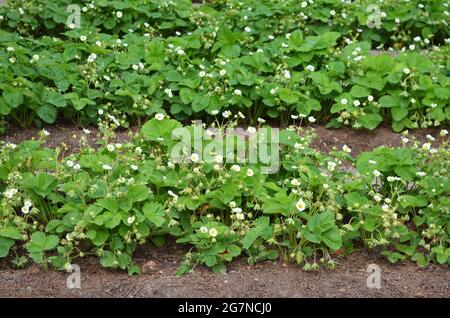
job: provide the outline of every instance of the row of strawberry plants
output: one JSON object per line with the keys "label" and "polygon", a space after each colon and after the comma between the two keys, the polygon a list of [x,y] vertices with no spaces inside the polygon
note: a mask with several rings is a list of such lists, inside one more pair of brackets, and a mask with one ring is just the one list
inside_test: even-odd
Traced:
{"label": "row of strawberry plants", "polygon": [[[391,121],[394,129],[436,126],[447,123],[449,118],[449,73],[448,45],[434,47],[432,57],[423,56],[420,50],[434,43],[432,34],[441,34],[439,25],[445,25],[445,9],[438,18],[436,8],[444,8],[447,2],[434,2],[421,7],[414,1],[407,2],[425,15],[428,22],[399,13],[390,9],[391,3],[385,10],[399,16],[393,19],[407,30],[421,24],[421,33],[417,30],[405,37],[404,52],[396,58],[386,55],[372,56],[371,51],[376,45],[374,38],[367,35],[371,27],[351,35],[336,27],[320,25],[336,14],[320,18],[329,5],[341,5],[358,13],[367,3],[342,3],[338,1],[321,1],[293,6],[290,0],[276,6],[271,2],[257,5],[252,1],[241,3],[228,2],[194,7],[183,1],[168,4],[138,1],[125,4],[101,1],[84,7],[82,29],[61,26],[68,13],[60,9],[69,3],[28,4],[31,8],[21,8],[21,2],[12,1],[0,23],[9,27],[0,32],[0,45],[5,49],[0,53],[3,75],[0,79],[0,113],[23,126],[45,122],[53,124],[59,115],[83,123],[95,123],[99,114],[107,112],[123,127],[129,122],[159,112],[170,113],[180,120],[192,117],[203,117],[225,111],[242,111],[252,124],[260,117],[279,118],[284,125],[291,117],[312,115],[334,127],[345,125],[373,129],[384,120]],[[318,9],[320,14],[310,13],[317,18],[305,25],[292,20],[298,13]],[[108,30],[108,18],[121,23]],[[263,27],[271,24],[263,16],[274,22],[273,29]],[[49,19],[38,19],[39,13]],[[153,22],[142,22],[151,18]]]}
{"label": "row of strawberry plants", "polygon": [[[297,263],[307,270],[315,269],[322,264],[335,267],[335,254],[352,251],[355,244],[365,243],[369,248],[376,248],[392,262],[411,258],[423,267],[432,262],[450,265],[450,190],[447,131],[442,129],[439,137],[427,136],[428,142],[421,144],[404,133],[402,137],[403,146],[397,148],[381,147],[353,158],[350,148],[346,146],[326,154],[313,149],[310,145],[314,136],[298,126],[291,126],[279,133],[280,166],[276,174],[264,174],[264,163],[229,162],[230,152],[222,153],[223,144],[211,139],[211,134],[200,126],[183,126],[175,120],[158,113],[128,143],[114,143],[114,131],[104,124],[100,125],[102,132],[98,148],[92,148],[87,141],[88,130],[84,130],[80,140],[80,151],[66,156],[65,146],[52,149],[42,147],[49,133],[43,130],[38,140],[29,140],[17,145],[3,142],[0,151],[0,257],[8,257],[18,268],[26,265],[30,258],[39,265],[65,269],[85,255],[97,255],[103,267],[127,269],[130,274],[139,273],[139,267],[133,260],[133,251],[147,241],[162,247],[168,237],[174,237],[178,244],[188,244],[193,247],[183,260],[178,273],[188,273],[195,264],[202,264],[221,272],[226,271],[226,263],[243,254],[250,263],[276,258]],[[189,138],[184,145],[171,137],[178,128],[193,133],[200,128],[202,140],[199,144]],[[252,135],[262,132],[263,126],[247,128],[248,139],[227,134],[227,138],[238,138],[240,146],[248,142]],[[220,131],[238,126],[239,115],[225,122],[218,119],[215,126]],[[268,127],[263,133],[269,137],[276,132]]]}

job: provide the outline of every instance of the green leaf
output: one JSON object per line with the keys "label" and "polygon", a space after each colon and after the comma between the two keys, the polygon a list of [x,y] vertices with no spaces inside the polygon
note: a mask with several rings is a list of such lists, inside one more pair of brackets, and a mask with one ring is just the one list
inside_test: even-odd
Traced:
{"label": "green leaf", "polygon": [[253,243],[257,238],[261,237],[264,239],[268,239],[272,234],[272,229],[270,225],[270,218],[268,217],[260,217],[254,221],[253,220],[253,224],[255,227],[249,230],[246,235],[242,240],[242,246],[244,249],[248,249]]}
{"label": "green leaf", "polygon": [[333,250],[337,250],[341,248],[342,246],[342,237],[337,227],[335,227],[323,233],[322,234],[322,241],[329,247]]}
{"label": "green leaf", "polygon": [[400,121],[408,115],[408,109],[403,108],[393,107],[392,109],[391,107],[392,118],[396,121]]}
{"label": "green leaf", "polygon": [[394,95],[387,95],[380,98],[379,102],[381,107],[388,108],[396,107],[399,108],[407,108],[409,102],[400,96],[400,92],[396,92],[396,94]]}
{"label": "green leaf", "polygon": [[366,97],[369,95],[370,95],[370,90],[367,88],[362,86],[356,85],[354,86],[353,86],[350,92],[353,97],[359,98]]}
{"label": "green leaf", "polygon": [[371,130],[372,130],[379,126],[379,124],[383,121],[383,117],[381,115],[377,114],[367,114],[360,116],[357,120],[357,122],[365,128]]}
{"label": "green leaf", "polygon": [[37,194],[43,197],[46,197],[51,194],[56,187],[57,183],[57,182],[56,178],[46,173],[40,173],[39,175],[31,177],[25,180],[25,182],[23,183],[25,187],[30,189],[32,190]]}
{"label": "green leaf", "polygon": [[164,208],[160,203],[154,202],[147,202],[143,208],[143,212],[146,218],[151,222],[158,227],[161,227],[165,222],[165,212]]}
{"label": "green leaf", "polygon": [[281,88],[279,91],[279,96],[281,100],[289,104],[292,104],[298,102],[299,98],[299,96],[293,91],[287,88]]}
{"label": "green leaf", "polygon": [[2,95],[4,100],[7,104],[13,108],[16,108],[21,105],[24,101],[24,95],[19,92],[11,90],[5,90]]}
{"label": "green leaf", "polygon": [[53,106],[49,104],[46,104],[38,108],[36,112],[40,119],[41,118],[44,122],[49,123],[54,123],[56,119],[57,112],[54,106]]}
{"label": "green leaf", "polygon": [[110,267],[115,267],[115,256],[113,252],[109,251],[103,251],[103,252],[100,258],[100,262],[102,266],[107,268]]}
{"label": "green leaf", "polygon": [[10,248],[14,245],[14,240],[2,237],[0,237],[0,258],[6,257],[9,253]]}
{"label": "green leaf", "polygon": [[172,134],[175,129],[183,127],[178,121],[166,118],[160,121],[154,118],[149,121],[142,127],[141,132],[143,136],[149,140],[157,141],[165,145],[168,145],[172,143]]}
{"label": "green leaf", "polygon": [[0,236],[3,237],[12,239],[16,240],[20,240],[22,239],[22,235],[21,234],[16,228],[12,227],[7,227],[0,229]]}
{"label": "green leaf", "polygon": [[86,235],[96,246],[100,246],[104,244],[108,238],[109,234],[107,230],[101,229],[97,229],[99,230],[89,230],[86,234]]}
{"label": "green leaf", "polygon": [[46,92],[43,99],[48,103],[53,105],[57,107],[64,107],[68,104],[67,103],[63,95],[57,92],[51,91],[47,92]]}
{"label": "green leaf", "polygon": [[143,185],[134,185],[128,187],[127,196],[133,203],[135,202],[139,202],[143,201],[147,199],[149,195],[149,192],[147,188]]}
{"label": "green leaf", "polygon": [[57,247],[59,243],[59,239],[58,237],[54,235],[46,236],[46,234],[42,232],[36,232],[32,234],[31,238],[30,243],[28,243],[26,247],[28,252],[31,253],[38,253],[46,251],[52,250]]}
{"label": "green leaf", "polygon": [[409,195],[403,195],[401,199],[400,198],[400,203],[402,207],[424,207],[429,203],[424,195],[415,195],[417,196]]}

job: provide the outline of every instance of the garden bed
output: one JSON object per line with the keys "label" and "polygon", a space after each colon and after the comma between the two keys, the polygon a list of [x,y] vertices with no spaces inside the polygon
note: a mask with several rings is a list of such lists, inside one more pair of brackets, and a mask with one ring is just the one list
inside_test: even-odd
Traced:
{"label": "garden bed", "polygon": [[[334,147],[341,149],[343,145],[347,145],[353,150],[353,154],[357,155],[362,152],[369,151],[381,146],[397,147],[401,145],[401,134],[393,132],[389,126],[378,127],[374,131],[362,130],[357,130],[344,127],[340,129],[328,129],[320,125],[312,126],[308,130],[313,130],[317,136],[313,141],[312,146],[317,150],[324,152],[329,152]],[[54,148],[59,146],[63,143],[67,145],[69,154],[79,150],[79,140],[82,133],[82,128],[77,126],[66,123],[59,123],[61,124],[44,127],[50,134],[45,144],[46,147]],[[15,126],[9,126],[5,135],[0,136],[0,140],[17,144],[24,141],[34,138],[38,138],[39,133],[42,129],[34,127],[26,129],[22,129]],[[418,129],[410,131],[410,135],[422,142],[426,142],[426,135],[438,136],[441,128],[428,128],[426,129]],[[135,126],[128,129],[122,129],[117,132],[116,142],[124,142],[130,140],[129,132],[136,133],[139,129]],[[88,128],[92,132],[88,137],[89,143],[92,147],[96,145],[98,129],[93,126]],[[436,145],[443,141],[440,139],[436,141]]]}
{"label": "garden bed", "polygon": [[[320,0],[310,1],[218,0],[193,4],[191,0],[162,1],[129,0],[125,1],[37,0],[32,2],[10,1],[0,8],[0,270],[0,280],[6,285],[19,284],[21,289],[1,290],[8,295],[95,296],[286,296],[447,296],[448,282],[438,280],[448,276],[450,261],[450,155],[448,130],[450,121],[450,44],[448,0],[391,2]],[[80,265],[86,289],[71,292],[60,282],[76,264]],[[380,265],[383,285],[379,291],[366,288],[367,265]]]}
{"label": "garden bed", "polygon": [[[149,243],[142,246],[135,252],[134,260],[142,270],[142,274],[130,277],[125,272],[102,268],[94,256],[75,261],[81,270],[81,289],[68,289],[66,283],[69,273],[43,270],[40,266],[33,264],[19,270],[12,268],[8,260],[3,260],[0,264],[0,297],[450,297],[450,282],[444,278],[450,276],[450,267],[431,265],[424,269],[409,261],[396,264],[391,264],[376,251],[370,251],[360,246],[356,251],[349,255],[336,256],[337,267],[332,270],[321,268],[312,272],[304,271],[298,266],[280,261],[268,261],[249,266],[242,258],[232,262],[228,267],[228,274],[214,274],[208,268],[200,266],[195,267],[194,272],[184,277],[177,277],[176,273],[189,247],[177,245],[172,241],[160,249]],[[341,148],[345,144],[352,148],[354,154],[370,151],[382,145],[393,147],[399,146],[401,135],[393,132],[389,127],[380,127],[371,132],[348,129],[331,130],[320,126],[311,127],[317,135],[312,143],[313,147],[322,152],[327,152],[335,148]],[[77,152],[82,129],[74,125],[61,124],[45,128],[50,132],[45,145],[52,148],[67,144],[69,153]],[[6,135],[2,136],[0,140],[7,142],[18,143],[38,137],[40,129],[34,128],[23,130],[10,127]],[[371,264],[379,265],[381,270],[381,289],[372,289],[367,287],[366,280],[369,274],[366,267]],[[411,130],[410,135],[422,141],[426,141],[426,134],[438,135],[438,129]],[[131,140],[126,130],[117,133],[117,142],[125,142]],[[97,141],[95,127],[90,127],[89,143],[94,146]],[[130,130],[135,132],[139,129],[135,127]]]}
{"label": "garden bed", "polygon": [[[242,261],[234,261],[229,267],[228,274],[215,274],[205,267],[197,267],[194,273],[187,276],[177,277],[175,273],[186,250],[177,245],[171,245],[159,249],[146,244],[137,253],[136,260],[144,269],[141,275],[130,277],[124,272],[105,269],[99,266],[97,258],[89,258],[76,262],[81,267],[81,289],[68,289],[66,283],[69,273],[43,270],[36,265],[20,270],[14,270],[2,263],[0,267],[0,297],[167,297],[216,297],[221,298],[230,297],[234,298],[249,297],[371,297],[450,297],[449,267],[432,265],[422,270],[410,261],[392,265],[376,253],[371,253],[364,249],[356,251],[350,255],[337,258],[338,266],[333,270],[322,269],[312,272],[303,271],[300,267],[279,262],[264,262],[251,267]],[[381,270],[381,289],[369,289],[366,284],[368,275],[367,268],[369,264],[377,264]]]}

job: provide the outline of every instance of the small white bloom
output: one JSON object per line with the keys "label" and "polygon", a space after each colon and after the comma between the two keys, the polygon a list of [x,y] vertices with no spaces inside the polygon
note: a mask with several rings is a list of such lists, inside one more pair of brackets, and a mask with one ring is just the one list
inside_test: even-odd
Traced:
{"label": "small white bloom", "polygon": [[424,172],[420,171],[415,174],[420,177],[423,177],[427,174]]}
{"label": "small white bloom", "polygon": [[305,68],[311,72],[314,72],[315,69],[313,65],[309,65]]}
{"label": "small white bloom", "polygon": [[70,160],[67,160],[66,163],[67,166],[71,168],[72,167],[74,166],[74,162]]}
{"label": "small white bloom", "polygon": [[408,68],[404,68],[403,71],[405,74],[410,74],[410,69]]}
{"label": "small white bloom", "polygon": [[260,124],[261,122],[261,124],[266,122],[266,120],[262,118],[258,117],[257,120]]}
{"label": "small white bloom", "polygon": [[381,172],[377,170],[375,170],[374,169],[373,174],[375,177],[379,177],[381,174]]}
{"label": "small white bloom", "polygon": [[50,134],[46,129],[42,129],[44,130],[42,131],[44,135],[45,136],[49,136]]}
{"label": "small white bloom", "polygon": [[83,35],[81,37],[80,35],[80,40],[84,42],[85,41],[87,40],[87,37]]}
{"label": "small white bloom", "polygon": [[342,98],[340,101],[341,104],[346,105],[348,102],[349,101],[345,98]]}
{"label": "small white bloom", "polygon": [[130,224],[134,223],[135,219],[135,216],[130,216],[127,220],[128,224]]}
{"label": "small white bloom", "polygon": [[172,98],[173,96],[172,90],[169,88],[167,88],[163,91],[168,95],[168,97]]}
{"label": "small white bloom", "polygon": [[375,98],[371,95],[370,94],[367,98],[369,102],[372,102],[374,99]]}
{"label": "small white bloom", "polygon": [[9,199],[13,198],[14,196],[18,191],[18,190],[14,188],[10,188],[12,189],[9,189],[4,192],[4,196],[8,198]]}
{"label": "small white bloom", "polygon": [[223,69],[219,71],[219,74],[222,76],[226,75],[227,71],[224,69]]}
{"label": "small white bloom", "polygon": [[332,172],[333,171],[334,171],[337,164],[336,163],[332,161],[328,161],[327,164],[327,169]]}
{"label": "small white bloom", "polygon": [[244,31],[248,33],[250,33],[252,31],[250,27],[249,28],[248,26],[244,28]]}
{"label": "small white bloom", "polygon": [[283,75],[286,79],[290,79],[291,77],[291,72],[290,74],[289,70],[285,70],[283,71]]}
{"label": "small white bloom", "polygon": [[309,122],[314,123],[316,121],[315,117],[311,116],[309,116],[308,119]]}
{"label": "small white bloom", "polygon": [[73,168],[74,168],[74,170],[78,171],[78,170],[82,169],[81,168],[80,164],[75,164]]}
{"label": "small white bloom", "polygon": [[209,231],[209,235],[212,237],[216,237],[218,235],[218,231],[214,228],[211,228]]}
{"label": "small white bloom", "polygon": [[241,96],[242,94],[241,90],[239,89],[235,89],[234,92],[235,95]]}
{"label": "small white bloom", "polygon": [[256,128],[251,126],[250,125],[247,129],[247,131],[251,134],[257,133],[256,132]]}
{"label": "small white bloom", "polygon": [[200,228],[200,232],[203,233],[208,233],[208,231],[207,227],[203,226]]}
{"label": "small white bloom", "polygon": [[103,163],[102,168],[105,170],[112,170],[112,167],[110,165],[104,164]]}
{"label": "small white bloom", "polygon": [[236,216],[237,219],[240,220],[244,220],[245,218],[244,214],[242,213],[237,213]]}
{"label": "small white bloom", "polygon": [[448,130],[444,129],[440,131],[440,136],[442,136],[442,137],[447,135],[448,134]]}
{"label": "small white bloom", "polygon": [[361,104],[359,100],[355,100],[353,103],[355,107],[356,106],[357,107],[361,105],[359,104]]}
{"label": "small white bloom", "polygon": [[253,170],[249,168],[247,171],[247,175],[248,177],[252,177],[254,175],[254,171]]}
{"label": "small white bloom", "polygon": [[97,55],[93,53],[89,55],[88,60],[87,58],[88,63],[92,63],[96,60],[97,56]]}
{"label": "small white bloom", "polygon": [[222,114],[223,117],[225,118],[229,118],[231,115],[231,111],[224,111]]}
{"label": "small white bloom", "polygon": [[25,206],[24,205],[21,209],[21,212],[24,214],[29,214],[30,210],[29,207]]}
{"label": "small white bloom", "polygon": [[113,152],[115,150],[115,146],[111,144],[108,144],[107,146],[107,150],[111,152]]}
{"label": "small white bloom", "polygon": [[130,168],[135,171],[139,170],[138,169],[138,166],[136,165],[131,165]]}
{"label": "small white bloom", "polygon": [[372,160],[367,161],[371,164],[377,164],[377,162],[373,160]]}
{"label": "small white bloom", "polygon": [[116,13],[116,17],[118,18],[122,18],[123,14],[121,11],[117,11]]}
{"label": "small white bloom", "polygon": [[351,153],[352,149],[351,151],[351,147],[350,149],[347,145],[344,145],[342,148],[344,152],[349,153]]}
{"label": "small white bloom", "polygon": [[429,143],[424,143],[422,147],[424,150],[430,150],[431,148],[431,144]]}
{"label": "small white bloom", "polygon": [[160,120],[158,121],[162,121],[164,118],[165,117],[164,114],[158,113],[155,115],[155,119]]}
{"label": "small white bloom", "polygon": [[241,168],[240,167],[239,165],[232,165],[231,168],[231,170],[235,172],[239,172]]}
{"label": "small white bloom", "polygon": [[194,163],[199,161],[200,159],[199,155],[196,153],[191,154],[191,158],[190,156],[192,162],[194,162]]}
{"label": "small white bloom", "polygon": [[388,176],[387,179],[388,182],[393,182],[397,179],[393,176]]}
{"label": "small white bloom", "polygon": [[291,180],[291,185],[296,186],[298,186],[302,183],[297,179],[295,178]]}
{"label": "small white bloom", "polygon": [[379,202],[384,198],[379,194],[378,193],[374,195],[374,200],[377,202]]}
{"label": "small white bloom", "polygon": [[301,199],[299,199],[296,204],[297,205],[295,205],[298,211],[304,211],[306,207],[306,206],[305,202]]}
{"label": "small white bloom", "polygon": [[139,155],[143,154],[142,153],[142,148],[140,147],[136,147],[135,149],[135,153]]}
{"label": "small white bloom", "polygon": [[426,138],[431,141],[435,141],[435,139],[432,135],[428,134],[427,133]]}
{"label": "small white bloom", "polygon": [[202,78],[206,76],[206,72],[204,71],[200,71],[199,74],[200,77]]}

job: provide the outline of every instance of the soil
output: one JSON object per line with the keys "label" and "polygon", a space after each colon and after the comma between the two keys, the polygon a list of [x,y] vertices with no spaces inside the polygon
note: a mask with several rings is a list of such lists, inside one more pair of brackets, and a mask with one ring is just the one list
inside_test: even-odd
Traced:
{"label": "soil", "polygon": [[[401,145],[401,135],[392,131],[390,127],[383,126],[379,127],[372,131],[364,130],[357,130],[348,128],[332,129],[328,129],[323,126],[314,126],[313,128],[317,136],[313,142],[312,146],[318,150],[325,152],[329,152],[334,147],[341,149],[343,145],[349,146],[352,150],[352,155],[357,155],[362,152],[369,151],[375,148],[383,145],[393,147]],[[67,145],[69,154],[79,150],[79,141],[83,128],[68,124],[60,124],[55,126],[49,126],[45,128],[50,134],[47,141],[46,146],[53,148],[59,146],[63,143]],[[40,129],[34,127],[26,129],[22,129],[11,125],[7,130],[5,135],[0,136],[0,140],[17,144],[25,140],[37,138]],[[414,137],[423,142],[426,142],[426,135],[430,134],[436,138],[436,143],[443,139],[438,138],[440,128],[429,128],[427,129],[410,130],[410,136]],[[136,133],[140,128],[134,126],[128,130],[122,129],[117,132],[116,142],[125,142],[131,139],[130,132]],[[96,146],[98,130],[96,127],[87,127],[91,131],[88,140],[92,146]],[[447,140],[450,140],[449,134]]]}
{"label": "soil", "polygon": [[[324,268],[311,272],[305,272],[299,266],[285,264],[279,261],[259,263],[253,266],[246,264],[243,258],[230,264],[227,274],[214,274],[209,268],[196,267],[194,273],[181,277],[174,275],[188,248],[170,242],[166,247],[157,248],[150,244],[143,245],[135,254],[135,260],[141,267],[144,272],[140,275],[129,277],[126,272],[102,268],[98,262],[98,258],[90,257],[74,261],[81,269],[81,289],[68,289],[66,281],[70,274],[52,270],[46,271],[35,265],[30,265],[23,269],[13,269],[7,260],[0,261],[0,297],[188,297],[363,297],[450,297],[450,267],[433,265],[423,269],[409,261],[396,264],[391,264],[381,257],[378,252],[361,249],[347,256],[337,256],[337,268],[330,270]],[[354,155],[382,145],[396,146],[400,144],[400,136],[387,127],[381,127],[372,132],[347,129],[329,130],[319,126],[314,128],[317,135],[313,145],[316,149],[327,152],[334,147],[340,148],[345,144],[352,148]],[[60,125],[45,128],[51,133],[46,146],[55,147],[63,143],[67,144],[70,152],[77,151],[81,128],[70,126]],[[39,129],[34,128],[23,130],[10,127],[6,135],[1,137],[0,140],[17,143],[37,136]],[[372,289],[367,287],[366,282],[370,274],[367,270],[369,264],[377,264],[381,270],[381,289]],[[425,129],[411,132],[418,140],[425,141],[427,133],[437,137],[439,129]],[[129,140],[128,131],[122,131],[117,134],[118,141]],[[90,144],[95,145],[96,129],[91,127]]]}
{"label": "soil", "polygon": [[[162,249],[145,244],[137,254],[136,261],[143,269],[143,274],[129,277],[125,272],[101,268],[96,258],[87,258],[74,262],[80,266],[81,289],[68,289],[67,283],[70,273],[43,270],[34,264],[25,269],[14,270],[3,262],[0,266],[0,297],[77,297],[81,298],[102,297],[190,298],[194,297],[229,298],[240,298],[253,297],[257,298],[348,297],[450,297],[450,267],[433,265],[423,269],[410,262],[390,264],[375,251],[371,253],[365,249],[356,251],[348,256],[339,256],[337,268],[331,270],[323,268],[312,272],[305,272],[300,267],[279,262],[265,262],[252,266],[245,263],[243,259],[234,262],[229,265],[227,274],[214,274],[209,268],[197,267],[193,273],[179,278],[175,274],[185,251],[184,247],[176,246],[172,243]],[[366,270],[371,263],[380,266],[381,284],[379,289],[366,287],[369,274]]]}

